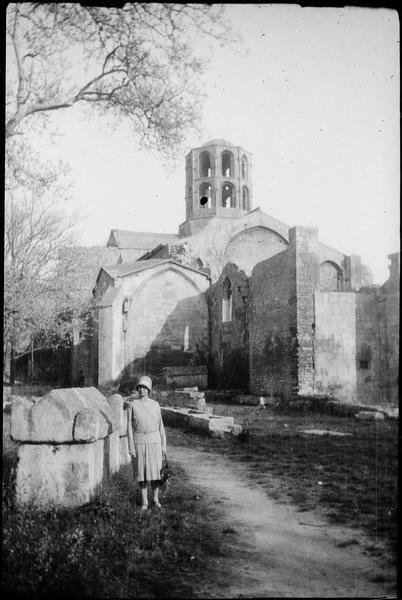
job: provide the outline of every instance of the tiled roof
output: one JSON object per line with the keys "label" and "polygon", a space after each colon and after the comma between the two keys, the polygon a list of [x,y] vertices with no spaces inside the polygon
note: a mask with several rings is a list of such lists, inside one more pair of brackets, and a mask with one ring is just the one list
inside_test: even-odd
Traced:
{"label": "tiled roof", "polygon": [[122,277],[136,273],[159,265],[164,263],[169,262],[169,259],[150,259],[148,260],[138,261],[130,263],[124,263],[109,265],[105,265],[102,267],[110,276],[114,277]]}
{"label": "tiled roof", "polygon": [[108,243],[108,247],[112,246],[116,246],[121,249],[136,249],[146,251],[151,249],[160,244],[167,243],[179,240],[178,235],[174,234],[143,232],[138,232],[114,229],[111,232]]}
{"label": "tiled roof", "polygon": [[107,266],[107,265],[102,267],[105,272],[114,278],[124,277],[157,266],[167,263],[171,263],[185,269],[189,269],[201,272],[200,270],[187,265],[182,264],[169,258],[165,259],[151,259],[138,261],[131,263],[124,263]]}
{"label": "tiled roof", "polygon": [[233,147],[236,146],[232,143],[224,139],[220,138],[215,138],[217,139],[213,139],[202,145],[202,147],[207,146],[216,145],[225,146],[229,146]]}

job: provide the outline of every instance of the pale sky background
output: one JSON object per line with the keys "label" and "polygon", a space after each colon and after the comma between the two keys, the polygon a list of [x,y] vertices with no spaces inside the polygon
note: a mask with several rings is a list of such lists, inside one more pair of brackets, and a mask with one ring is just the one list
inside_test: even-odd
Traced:
{"label": "pale sky background", "polygon": [[[312,225],[318,227],[320,241],[346,254],[358,254],[372,270],[375,283],[383,283],[388,277],[388,254],[399,250],[399,186],[400,168],[399,145],[399,16],[395,10],[352,7],[340,8],[302,8],[297,5],[239,4],[226,6],[226,14],[241,31],[243,40],[236,48],[214,44],[213,60],[207,75],[202,136],[189,138],[186,152],[213,138],[223,138],[252,152],[253,208],[260,207],[265,212],[289,225]],[[82,245],[105,245],[111,228],[174,233],[185,219],[184,187],[185,183],[184,156],[178,156],[177,167],[169,170],[152,153],[139,151],[125,123],[114,134],[106,130],[97,118],[87,121],[76,107],[52,114],[63,133],[51,147],[52,158],[62,158],[70,165],[73,184],[71,209],[83,209],[87,215],[80,240]]]}

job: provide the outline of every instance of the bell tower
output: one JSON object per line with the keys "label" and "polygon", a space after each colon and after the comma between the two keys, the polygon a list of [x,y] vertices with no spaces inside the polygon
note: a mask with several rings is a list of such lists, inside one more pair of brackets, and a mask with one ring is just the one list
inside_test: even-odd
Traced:
{"label": "bell tower", "polygon": [[185,198],[186,206],[186,220],[179,228],[179,236],[184,237],[196,233],[202,229],[212,217],[226,218],[236,218],[252,210],[251,160],[251,154],[239,146],[235,146],[223,139],[214,139],[200,147],[194,148],[187,154],[185,167],[186,173]]}

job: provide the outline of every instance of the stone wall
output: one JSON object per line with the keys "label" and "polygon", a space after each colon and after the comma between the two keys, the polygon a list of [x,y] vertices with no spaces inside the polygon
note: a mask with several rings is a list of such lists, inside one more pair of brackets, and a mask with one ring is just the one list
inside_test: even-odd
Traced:
{"label": "stone wall", "polygon": [[[249,384],[248,353],[248,329],[247,310],[249,290],[248,279],[243,271],[239,270],[236,265],[229,263],[224,267],[220,279],[208,290],[208,298],[210,306],[210,355],[209,386],[218,389],[231,388],[248,389]],[[230,280],[232,294],[232,315],[230,321],[222,322],[222,303],[225,281]]]}
{"label": "stone wall", "polygon": [[380,349],[379,345],[380,325],[380,311],[379,296],[376,289],[358,292],[360,293],[355,294],[356,300],[356,354],[355,358],[357,395],[357,401],[362,404],[369,405],[377,405],[382,403],[385,399],[383,392],[379,387],[380,367]]}
{"label": "stone wall", "polygon": [[253,270],[250,282],[249,319],[250,373],[250,391],[256,395],[279,395],[284,398],[288,398],[293,395],[297,385],[297,369],[296,356],[297,348],[296,285],[294,251],[290,249],[258,264]]}
{"label": "stone wall", "polygon": [[356,402],[357,398],[356,369],[356,293],[344,293],[329,292],[314,294],[315,314],[314,360],[315,367],[313,395],[322,395],[347,402]]}
{"label": "stone wall", "polygon": [[395,253],[388,256],[390,263],[389,267],[390,273],[389,278],[382,287],[379,298],[379,336],[380,354],[379,377],[379,385],[382,395],[386,401],[394,406],[398,406],[399,400],[399,340],[400,318],[400,253]]}
{"label": "stone wall", "polygon": [[[205,274],[174,264],[167,263],[154,266],[150,263],[150,268],[117,279],[115,287],[110,287],[105,293],[100,303],[99,314],[99,372],[98,383],[104,385],[113,381],[134,379],[140,374],[146,372],[155,377],[159,377],[164,366],[181,366],[206,364],[208,355],[208,308],[204,292],[209,282]],[[123,304],[127,307],[123,311]]]}

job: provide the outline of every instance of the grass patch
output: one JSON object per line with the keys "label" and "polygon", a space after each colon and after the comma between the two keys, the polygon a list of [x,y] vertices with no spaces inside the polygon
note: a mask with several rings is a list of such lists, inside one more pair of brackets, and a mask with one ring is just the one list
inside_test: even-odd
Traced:
{"label": "grass patch", "polygon": [[16,455],[13,451],[3,454],[3,575],[2,588],[8,597],[63,598],[185,598],[196,597],[206,575],[210,578],[215,569],[216,559],[225,556],[225,545],[220,540],[221,532],[211,525],[222,518],[219,507],[208,505],[205,499],[196,497],[194,490],[179,467],[175,467],[175,474],[169,482],[169,488],[161,493],[162,510],[151,509],[144,515],[139,512],[139,493],[133,482],[131,466],[124,467],[107,482],[96,497],[89,503],[76,509],[39,510],[32,507],[16,508],[13,497],[13,479],[15,475]]}
{"label": "grass patch", "polygon": [[[268,496],[277,500],[287,498],[302,509],[316,509],[332,522],[361,528],[374,538],[384,540],[392,551],[396,553],[397,537],[397,476],[398,454],[398,422],[389,420],[373,422],[363,422],[348,418],[310,412],[290,413],[237,405],[214,404],[214,413],[218,415],[232,415],[236,423],[247,423],[250,434],[246,440],[231,438],[209,438],[195,433],[177,429],[168,429],[168,443],[194,447],[209,452],[216,452],[224,455],[235,462],[248,463],[248,477],[263,486]],[[307,435],[302,433],[302,429],[324,429],[353,434],[345,437],[326,435]]]}

